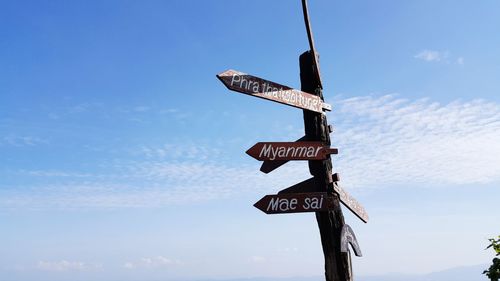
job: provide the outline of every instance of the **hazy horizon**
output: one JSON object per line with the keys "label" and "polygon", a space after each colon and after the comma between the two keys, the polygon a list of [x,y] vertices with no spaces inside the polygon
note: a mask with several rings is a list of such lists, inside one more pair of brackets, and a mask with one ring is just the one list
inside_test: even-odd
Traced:
{"label": "hazy horizon", "polygon": [[[293,142],[304,135],[302,110],[230,91],[215,76],[229,68],[300,89],[298,56],[309,48],[299,1],[129,1],[64,0],[44,1],[0,1],[0,265],[0,276],[9,276],[9,281],[80,280],[110,281],[223,279],[257,277],[323,276],[324,260],[314,213],[267,215],[252,206],[263,197],[310,178],[306,161],[292,161],[269,174],[259,172],[261,163],[244,153],[257,142]],[[496,1],[322,1],[308,0],[316,47],[319,53],[325,100],[334,107],[326,115],[335,129],[331,135],[332,146],[339,149],[338,155],[332,155],[333,169],[340,174],[342,187],[365,207],[370,219],[366,224],[342,206],[346,222],[353,228],[364,257],[352,257],[355,276],[376,276],[396,272],[417,275],[456,267],[490,263],[494,252],[485,249],[488,239],[500,235],[500,194],[500,38],[498,34],[500,2]]]}

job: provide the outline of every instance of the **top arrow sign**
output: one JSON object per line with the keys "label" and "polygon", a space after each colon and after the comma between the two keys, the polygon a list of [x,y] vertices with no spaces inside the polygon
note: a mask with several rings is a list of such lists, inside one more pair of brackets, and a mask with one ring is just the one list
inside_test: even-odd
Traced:
{"label": "top arrow sign", "polygon": [[234,70],[228,70],[217,75],[224,85],[231,90],[250,95],[274,101],[295,107],[321,113],[325,110],[331,110],[331,105],[324,103],[320,97],[295,89],[269,81]]}

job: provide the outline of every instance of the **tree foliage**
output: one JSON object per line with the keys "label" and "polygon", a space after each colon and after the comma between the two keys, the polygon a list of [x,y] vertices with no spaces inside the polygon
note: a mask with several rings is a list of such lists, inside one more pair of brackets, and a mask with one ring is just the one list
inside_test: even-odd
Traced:
{"label": "tree foliage", "polygon": [[500,256],[500,236],[498,236],[498,239],[492,238],[487,240],[491,241],[490,242],[490,246],[489,244],[486,249],[491,248],[496,252],[496,254],[492,261],[492,265],[488,269],[483,272],[483,274],[486,274],[488,278],[492,281],[499,281],[500,277],[500,258],[497,257]]}

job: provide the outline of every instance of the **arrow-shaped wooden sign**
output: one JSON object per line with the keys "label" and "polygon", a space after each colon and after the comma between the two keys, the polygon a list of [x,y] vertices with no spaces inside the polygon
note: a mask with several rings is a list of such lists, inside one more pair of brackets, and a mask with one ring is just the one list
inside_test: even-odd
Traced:
{"label": "arrow-shaped wooden sign", "polygon": [[350,210],[364,222],[367,223],[369,219],[368,215],[363,206],[355,199],[348,193],[343,189],[336,183],[333,183],[333,185],[335,192],[339,194],[339,197],[342,203]]}
{"label": "arrow-shaped wooden sign", "polygon": [[316,212],[327,211],[333,208],[333,197],[324,192],[319,193],[315,192],[316,193],[293,193],[289,194],[267,195],[254,204],[254,206],[267,214],[293,213],[306,212]]}
{"label": "arrow-shaped wooden sign", "polygon": [[[339,186],[337,182],[333,182],[333,189],[339,196],[340,201],[352,212],[359,218],[364,222],[367,223],[369,219],[368,215],[363,206],[347,192]],[[282,190],[278,193],[279,195],[284,194],[304,193],[311,192],[318,192],[318,191],[315,185],[314,178],[309,179],[301,182]],[[335,173],[331,178],[339,178]]]}
{"label": "arrow-shaped wooden sign", "polygon": [[299,108],[321,113],[325,110],[331,110],[331,105],[324,103],[320,97],[270,81],[234,70],[228,70],[216,75],[227,88],[231,90],[269,100]]}
{"label": "arrow-shaped wooden sign", "polygon": [[268,160],[274,161],[287,160],[322,160],[327,158],[329,154],[338,154],[338,148],[330,148],[324,145],[320,142],[310,142],[259,142],[246,151],[247,154],[256,159],[261,161]]}

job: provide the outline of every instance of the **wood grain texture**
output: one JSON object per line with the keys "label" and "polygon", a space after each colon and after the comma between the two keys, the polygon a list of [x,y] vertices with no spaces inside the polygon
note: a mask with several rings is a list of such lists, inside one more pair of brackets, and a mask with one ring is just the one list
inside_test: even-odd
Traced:
{"label": "wood grain texture", "polygon": [[[333,190],[332,181],[332,164],[329,156],[326,160],[317,160],[309,161],[309,168],[310,172],[314,177],[314,183],[318,191],[325,191],[333,195],[333,210],[326,212],[316,212],[316,217],[319,229],[323,251],[325,259],[325,277],[326,281],[347,281],[351,279],[349,267],[349,261],[347,253],[341,253],[341,230],[345,223],[338,196]],[[313,93],[323,100],[321,83],[318,78],[315,72],[315,58],[313,53],[309,52],[305,52],[299,57],[300,67],[301,90],[306,92]],[[304,110],[303,113],[305,130],[305,134],[308,140],[315,141],[320,141],[326,145],[331,145],[326,115]]]}

